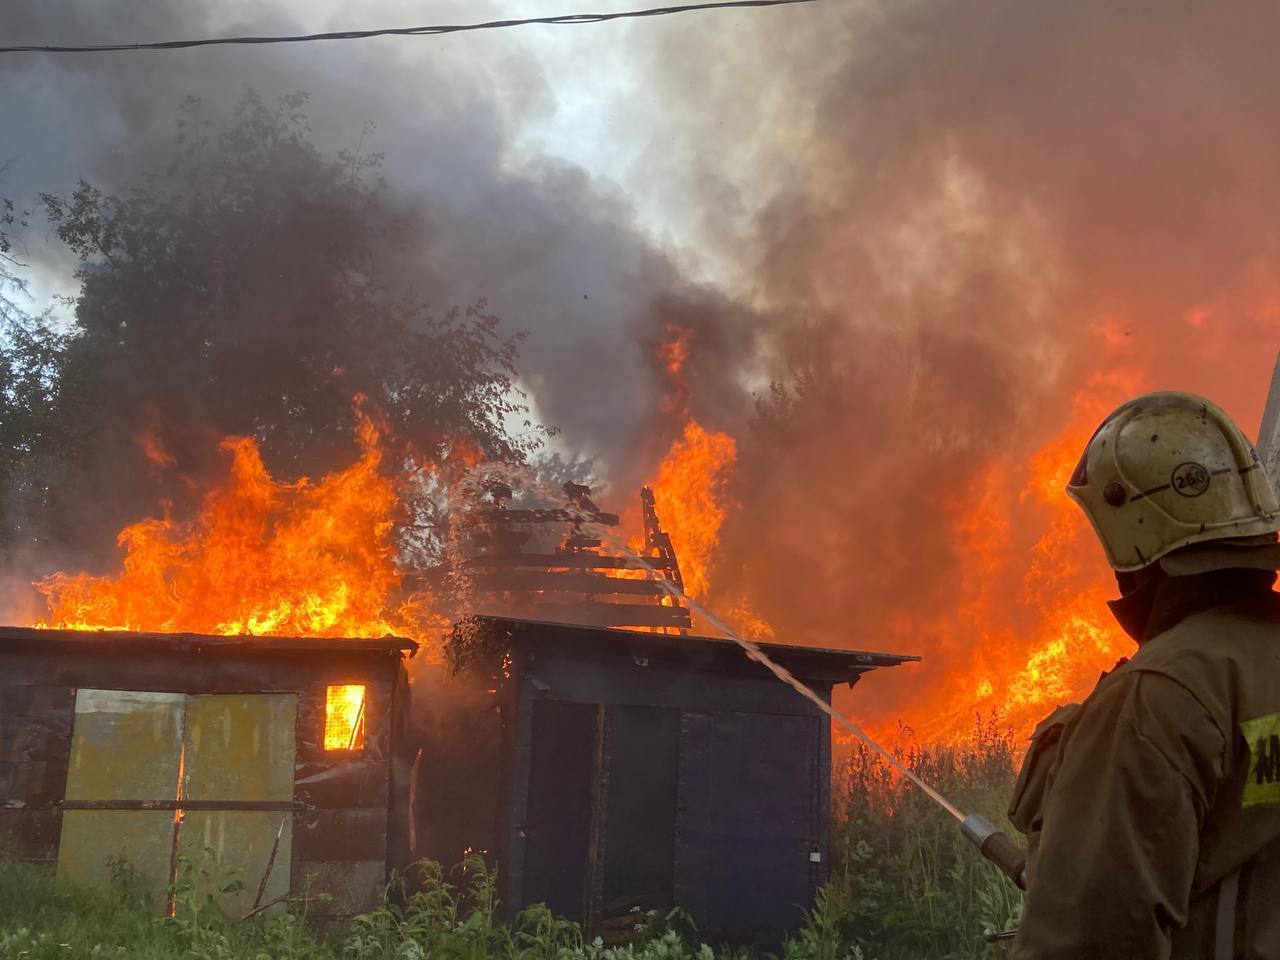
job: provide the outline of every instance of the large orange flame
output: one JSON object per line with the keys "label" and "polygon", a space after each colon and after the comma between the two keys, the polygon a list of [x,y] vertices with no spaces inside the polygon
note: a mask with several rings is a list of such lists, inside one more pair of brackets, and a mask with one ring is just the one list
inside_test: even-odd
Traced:
{"label": "large orange flame", "polygon": [[169,517],[145,519],[125,528],[117,539],[124,552],[122,572],[116,576],[55,573],[36,584],[47,600],[48,614],[41,626],[86,629],[181,631],[229,635],[380,636],[391,633],[413,636],[420,633],[421,610],[396,600],[400,585],[392,533],[398,498],[393,481],[383,474],[378,432],[368,418],[359,416],[358,432],[361,454],[355,463],[312,482],[304,478],[291,483],[274,479],[263,464],[257,444],[247,437],[231,437],[221,443],[231,460],[228,476],[205,494],[198,515],[186,522]]}
{"label": "large orange flame", "polygon": [[1075,400],[1071,426],[1023,462],[992,462],[973,486],[947,506],[951,540],[964,559],[956,592],[963,598],[954,608],[907,617],[895,633],[920,635],[927,659],[916,679],[895,676],[892,682],[918,684],[910,709],[895,716],[872,716],[872,727],[887,735],[899,719],[906,719],[924,740],[955,740],[973,735],[976,718],[995,721],[1021,737],[1058,704],[1079,700],[1088,693],[1100,674],[1133,650],[1133,642],[1118,628],[1104,602],[1118,593],[1086,518],[1064,493],[1068,479],[1097,422],[1122,398],[1142,389],[1137,376],[1119,373],[1093,379]]}
{"label": "large orange flame", "polygon": [[[886,624],[886,635],[917,638],[903,652],[925,652],[928,663],[881,680],[878,689],[894,684],[911,687],[910,696],[860,698],[856,712],[880,735],[892,735],[904,720],[925,740],[951,740],[972,736],[977,717],[1024,734],[1056,705],[1083,697],[1103,671],[1132,650],[1132,643],[1114,623],[1104,602],[1117,592],[1086,519],[1065,494],[1066,482],[1094,426],[1117,401],[1142,389],[1141,379],[1127,372],[1092,379],[1076,399],[1070,428],[1025,460],[993,460],[975,482],[944,506],[943,517],[955,549],[964,557],[954,605],[935,610],[903,610],[900,623]],[[690,420],[661,463],[652,482],[662,521],[676,547],[689,595],[706,600],[720,551],[720,531],[733,504],[726,491],[738,455],[735,440]],[[743,634],[757,640],[797,641],[756,613],[757,598],[721,593],[713,598],[723,615]],[[857,578],[850,575],[850,590],[857,590]]]}
{"label": "large orange flame", "polygon": [[720,542],[720,533],[728,507],[726,485],[737,456],[737,442],[728,434],[708,431],[695,421],[689,419],[682,433],[662,461],[651,483],[660,517],[672,540],[680,565],[686,592],[693,598],[705,597],[710,586],[710,573]]}

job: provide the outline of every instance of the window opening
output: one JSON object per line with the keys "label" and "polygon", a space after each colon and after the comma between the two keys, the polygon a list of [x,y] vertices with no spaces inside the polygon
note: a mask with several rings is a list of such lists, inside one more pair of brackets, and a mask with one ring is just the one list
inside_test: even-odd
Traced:
{"label": "window opening", "polygon": [[365,701],[366,687],[361,684],[329,685],[326,690],[326,702],[324,744],[326,750],[354,750],[363,748],[365,732]]}

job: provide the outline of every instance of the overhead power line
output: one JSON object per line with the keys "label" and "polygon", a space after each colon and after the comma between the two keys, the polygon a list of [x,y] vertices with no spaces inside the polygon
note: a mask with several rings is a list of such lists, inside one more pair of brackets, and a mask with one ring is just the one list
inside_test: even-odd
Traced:
{"label": "overhead power line", "polygon": [[476,23],[376,29],[283,36],[246,36],[135,43],[88,45],[46,45],[0,46],[0,53],[36,52],[51,53],[83,53],[152,50],[169,50],[218,45],[246,45],[296,43],[318,41],[363,39],[384,36],[428,36],[530,25],[574,25],[600,23],[616,20],[646,18],[717,9],[767,7],[816,2],[818,0],[721,0],[717,1],[608,13],[574,14],[529,18],[500,20]]}

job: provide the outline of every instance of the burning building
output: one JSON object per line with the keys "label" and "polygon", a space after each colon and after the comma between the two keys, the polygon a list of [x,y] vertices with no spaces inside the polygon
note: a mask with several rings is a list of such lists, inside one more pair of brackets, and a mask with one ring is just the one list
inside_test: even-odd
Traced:
{"label": "burning building", "polygon": [[[509,912],[539,901],[595,932],[632,928],[636,911],[688,909],[703,935],[713,942],[768,945],[801,925],[802,913],[827,875],[831,726],[825,713],[778,681],[728,640],[478,616],[455,626],[454,641],[472,664],[495,670],[502,734],[491,759],[500,770],[502,784],[492,843],[501,866],[501,897]],[[828,701],[835,684],[853,685],[869,670],[901,664],[916,657],[768,644],[763,650]]]}
{"label": "burning building", "polygon": [[[620,517],[599,509],[583,484],[517,492],[499,470],[475,472],[476,496],[456,510],[456,549],[421,592],[448,596],[462,616],[443,646],[456,672],[452,679],[428,683],[430,664],[408,671],[417,643],[394,630],[427,637],[422,601],[404,595],[391,534],[397,495],[379,468],[378,434],[365,422],[360,461],[317,482],[280,483],[266,473],[251,441],[231,443],[232,477],[208,494],[194,522],[148,521],[126,528],[124,572],[116,578],[58,574],[41,581],[52,629],[0,628],[0,851],[99,886],[121,871],[143,875],[159,907],[173,909],[175,883],[210,891],[230,916],[245,916],[285,901],[327,894],[325,910],[348,915],[368,906],[392,871],[424,856],[454,865],[470,850],[493,858],[507,911],[540,901],[594,933],[629,932],[635,912],[685,906],[707,937],[727,942],[768,944],[796,926],[827,871],[831,737],[827,716],[728,641],[696,636],[687,579],[705,583],[705,567],[684,571],[651,490],[642,491],[639,540],[619,538]],[[915,657],[766,644],[765,651],[823,698],[867,672]]]}
{"label": "burning building", "polygon": [[[490,851],[500,866],[502,900],[510,912],[539,901],[593,931],[628,930],[635,912],[685,906],[708,937],[736,943],[770,943],[797,925],[827,871],[830,764],[830,724],[823,713],[750,661],[729,640],[475,616],[455,627],[455,642],[496,673],[497,737],[478,733],[460,746],[495,775],[437,791],[441,770],[411,727],[406,661],[417,645],[402,639],[333,639],[0,629],[0,853],[50,867],[74,882],[102,887],[122,871],[137,872],[160,908],[174,908],[169,888],[178,881],[214,895],[228,915],[247,916],[280,902],[325,895],[322,911],[350,914],[370,906],[391,870],[405,867],[412,856],[467,849]],[[869,671],[914,657],[768,645],[765,651],[823,696]],[[454,814],[445,805],[488,810],[493,818],[462,835],[442,836],[440,825]]]}
{"label": "burning building", "polygon": [[408,852],[409,697],[405,660],[418,646],[410,640],[227,637],[184,634],[34,630],[6,627],[0,635],[0,854],[33,863],[52,865],[72,881],[101,887],[122,871],[137,872],[161,906],[168,886],[179,879],[215,894],[227,914],[239,917],[303,894],[329,896],[319,908],[346,914],[367,907],[390,869],[403,866]]}

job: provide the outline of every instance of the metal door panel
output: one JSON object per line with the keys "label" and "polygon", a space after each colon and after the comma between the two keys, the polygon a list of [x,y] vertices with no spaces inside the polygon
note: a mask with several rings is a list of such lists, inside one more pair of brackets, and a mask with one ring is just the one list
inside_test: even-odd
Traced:
{"label": "metal door panel", "polygon": [[185,699],[183,694],[81,689],[77,693],[66,792],[67,800],[142,800],[173,799],[176,795],[182,735],[183,708]]}
{"label": "metal door panel", "polygon": [[232,695],[190,695],[187,703],[183,799],[289,801],[293,799],[297,697],[293,694],[236,694]]}
{"label": "metal door panel", "polygon": [[772,946],[769,939],[801,925],[802,909],[812,904],[815,875],[809,856],[820,831],[817,803],[818,739],[825,731],[816,718],[738,713],[706,714],[688,713],[682,715],[677,809],[675,882],[677,902],[689,909],[707,939]]}
{"label": "metal door panel", "polygon": [[526,834],[522,906],[542,901],[558,915],[581,923],[585,919],[588,867],[592,829],[593,779],[600,709],[596,705],[567,703],[539,700],[534,703],[528,815],[522,830]]}
{"label": "metal door panel", "polygon": [[[200,811],[185,812],[181,829],[179,854],[182,868],[190,871],[198,897],[212,896],[227,916],[243,917],[253,908],[269,864],[270,871],[260,903],[266,903],[288,893],[291,881],[292,814],[273,811]],[[220,893],[237,880],[239,888]]]}
{"label": "metal door panel", "polygon": [[[110,857],[122,857],[143,876],[160,905],[178,857],[186,860],[199,894],[213,893],[229,915],[243,915],[252,907],[270,861],[263,903],[289,891],[292,850],[292,813],[276,810],[183,810],[175,841],[175,811],[144,809],[159,802],[179,806],[183,801],[293,803],[297,698],[294,694],[193,695],[123,691],[79,690],[77,697],[66,798],[69,804],[134,804],[134,809],[65,809],[57,869],[76,883],[103,888],[111,879]],[[218,893],[235,879],[243,890]]]}
{"label": "metal door panel", "polygon": [[156,908],[163,906],[170,877],[174,822],[174,811],[94,810],[68,810],[63,813],[57,868],[58,874],[81,886],[102,891],[110,889],[113,871],[108,859],[121,857],[136,874],[144,890],[148,891]]}
{"label": "metal door panel", "polygon": [[606,921],[629,917],[634,922],[633,910],[667,912],[674,904],[673,875],[680,722],[680,712],[672,709],[637,706],[611,706],[606,713],[605,759],[607,774],[604,785],[603,824],[596,827],[603,835],[598,854],[603,875],[599,914],[592,919]]}
{"label": "metal door panel", "polygon": [[[187,704],[183,800],[293,801],[297,696],[292,694],[237,694],[233,695],[190,695]],[[269,862],[271,869],[262,903],[288,892],[292,854],[292,814],[276,811],[238,811],[192,810],[184,812],[178,853],[192,873],[198,896],[211,895],[228,916],[242,916],[252,909]],[[237,881],[241,889],[220,892]]]}
{"label": "metal door panel", "polygon": [[[147,801],[175,799],[177,793],[185,696],[181,694],[82,689],[77,692],[65,798],[69,801]],[[170,810],[67,810],[62,814],[57,873],[77,884],[103,889],[111,883],[110,858],[121,858],[138,874],[160,905],[169,879],[175,814]]]}

